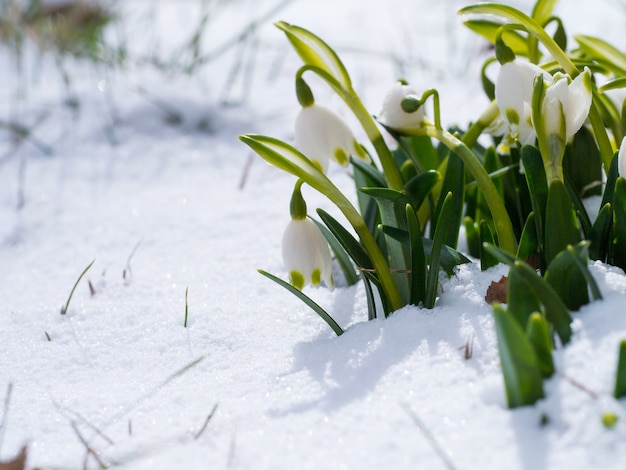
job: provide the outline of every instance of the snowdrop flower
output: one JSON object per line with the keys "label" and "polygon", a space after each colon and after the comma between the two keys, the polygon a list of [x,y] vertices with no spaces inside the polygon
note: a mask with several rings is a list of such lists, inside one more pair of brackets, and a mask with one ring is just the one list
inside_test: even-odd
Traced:
{"label": "snowdrop flower", "polygon": [[626,138],[625,136],[621,143],[618,154],[618,172],[619,176],[626,179]]}
{"label": "snowdrop flower", "polygon": [[383,103],[383,108],[380,114],[379,119],[382,124],[392,129],[399,131],[405,131],[420,128],[425,118],[424,108],[420,102],[420,97],[412,87],[401,82],[396,82],[387,93]]}
{"label": "snowdrop flower", "polygon": [[519,141],[522,145],[535,144],[536,134],[532,124],[532,107],[533,85],[535,76],[540,74],[544,76],[544,81],[549,84],[552,78],[550,74],[534,64],[518,61],[512,61],[502,65],[496,81],[495,96],[502,118],[508,126],[509,132],[508,137],[513,141]]}
{"label": "snowdrop flower", "polygon": [[309,219],[292,219],[285,230],[282,243],[283,259],[284,264],[289,273],[290,283],[295,287],[300,289],[309,284],[317,287],[323,280],[327,287],[332,289],[334,285],[331,273],[332,269],[332,261],[329,247],[319,228]]}
{"label": "snowdrop flower", "polygon": [[282,246],[283,262],[289,274],[290,282],[293,286],[300,290],[307,285],[319,286],[322,281],[328,288],[333,289],[334,285],[332,277],[332,260],[329,246],[321,231],[314,222],[307,218],[306,203],[303,198],[300,190],[302,182],[298,181],[291,198],[290,210],[292,218],[283,235]]}
{"label": "snowdrop flower", "polygon": [[589,113],[592,101],[591,78],[591,71],[587,68],[573,80],[567,75],[558,72],[552,77],[552,81],[546,90],[542,106],[542,112],[546,135],[560,135],[564,124],[566,140],[574,136],[583,125]]}
{"label": "snowdrop flower", "polygon": [[326,173],[331,158],[344,167],[348,165],[350,155],[368,161],[369,157],[356,140],[348,126],[336,113],[325,107],[316,104],[312,104],[302,108],[296,120],[295,127],[295,147],[299,150],[313,162],[319,165],[322,171]]}

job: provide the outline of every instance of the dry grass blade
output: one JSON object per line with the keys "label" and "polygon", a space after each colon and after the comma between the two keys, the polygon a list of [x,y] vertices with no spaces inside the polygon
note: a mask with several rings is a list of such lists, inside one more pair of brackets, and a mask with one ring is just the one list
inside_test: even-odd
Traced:
{"label": "dry grass blade", "polygon": [[5,397],[2,417],[2,421],[0,423],[0,449],[3,441],[4,433],[6,428],[8,411],[12,392],[13,384],[9,383],[7,387],[7,391]]}
{"label": "dry grass blade", "polygon": [[74,292],[80,281],[86,273],[92,266],[95,262],[95,258],[83,271],[79,276],[74,285],[70,293],[66,303],[61,309],[61,314],[66,314],[68,310]]}
{"label": "dry grass blade", "polygon": [[418,429],[424,436],[430,444],[433,449],[442,460],[448,470],[456,470],[455,466],[449,458],[445,451],[421,420],[413,411],[409,406],[410,405],[403,403],[401,406],[409,416]]}
{"label": "dry grass blade", "polygon": [[90,429],[94,431],[97,435],[101,437],[110,445],[114,445],[114,441],[109,437],[102,431],[77,412],[66,407],[60,404],[55,401],[53,401],[54,406],[70,420],[70,422],[75,424],[75,419],[86,426]]}
{"label": "dry grass blade", "polygon": [[77,436],[86,449],[86,455],[84,463],[84,468],[87,469],[87,463],[89,455],[93,456],[100,466],[100,468],[107,468],[110,466],[104,462],[99,455],[98,452],[93,449],[88,442],[81,433],[77,426],[75,422],[71,421],[71,426]]}
{"label": "dry grass blade", "polygon": [[196,439],[196,440],[203,434],[212,418],[214,415],[217,409],[218,404],[215,404],[212,410],[208,416],[207,417],[203,425],[199,431],[194,435],[194,439]]}

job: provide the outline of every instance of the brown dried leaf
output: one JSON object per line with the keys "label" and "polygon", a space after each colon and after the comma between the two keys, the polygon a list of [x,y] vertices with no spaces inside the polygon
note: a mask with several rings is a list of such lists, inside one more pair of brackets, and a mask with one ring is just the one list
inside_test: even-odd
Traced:
{"label": "brown dried leaf", "polygon": [[485,299],[487,303],[491,304],[497,302],[502,303],[506,303],[507,298],[506,295],[507,294],[508,278],[507,276],[502,276],[498,282],[493,281],[488,288],[486,294]]}
{"label": "brown dried leaf", "polygon": [[18,455],[14,460],[6,462],[0,462],[0,470],[25,470],[25,465],[27,454],[27,449],[25,445],[20,451]]}

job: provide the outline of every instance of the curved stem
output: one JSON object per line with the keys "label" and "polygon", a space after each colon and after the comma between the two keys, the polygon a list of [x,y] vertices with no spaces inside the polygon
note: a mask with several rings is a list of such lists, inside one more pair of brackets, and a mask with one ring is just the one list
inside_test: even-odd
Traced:
{"label": "curved stem", "polygon": [[516,242],[511,221],[502,199],[491,179],[479,160],[466,144],[445,130],[439,129],[432,125],[426,125],[415,133],[418,134],[427,135],[437,139],[445,145],[462,159],[467,169],[475,179],[483,195],[491,213],[498,238],[499,246],[504,250],[511,253],[516,253]]}
{"label": "curved stem", "polygon": [[358,120],[375,150],[378,156],[389,187],[398,191],[404,191],[404,186],[401,174],[395,163],[395,159],[388,148],[380,131],[373,118],[367,110],[356,93],[352,88],[346,89],[333,77],[323,69],[312,65],[304,65],[296,72],[296,80],[301,79],[304,72],[311,71],[315,73],[328,83],[328,84],[340,97],[350,109]]}
{"label": "curved stem", "polygon": [[472,123],[467,132],[463,135],[462,140],[469,148],[473,147],[482,133],[498,116],[500,112],[496,102],[493,100],[481,115],[476,122]]}

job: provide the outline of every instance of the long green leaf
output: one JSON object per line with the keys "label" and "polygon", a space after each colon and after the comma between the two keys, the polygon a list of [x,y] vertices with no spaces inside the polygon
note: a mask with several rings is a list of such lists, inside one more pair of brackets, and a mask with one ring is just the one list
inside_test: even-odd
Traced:
{"label": "long green leaf", "polygon": [[615,185],[615,189],[613,209],[614,221],[612,249],[612,264],[626,270],[626,179],[619,177]]}
{"label": "long green leaf", "polygon": [[558,0],[538,0],[534,7],[531,15],[534,20],[541,25],[545,25],[552,15],[554,8],[558,2]]}
{"label": "long green leaf", "polygon": [[555,257],[569,245],[575,245],[581,241],[581,236],[580,231],[573,208],[572,202],[563,181],[555,180],[550,185],[546,207],[544,239],[545,259],[548,266]]}
{"label": "long green leaf", "polygon": [[592,227],[589,237],[591,243],[590,250],[590,258],[595,260],[606,261],[609,249],[611,228],[613,224],[613,220],[612,207],[611,203],[606,203],[601,209]]}
{"label": "long green leaf", "polygon": [[597,58],[604,59],[604,62],[612,65],[612,69],[616,75],[626,75],[626,55],[607,42],[601,39],[595,37],[583,35],[575,35],[574,38],[578,43],[581,49],[587,54],[593,58]]}
{"label": "long green leaf", "polygon": [[440,213],[438,223],[438,227],[433,238],[433,243],[431,252],[429,269],[426,287],[426,291],[424,305],[427,308],[433,308],[437,297],[438,283],[440,264],[440,258],[441,250],[444,245],[444,241],[447,233],[447,227],[454,216],[454,203],[452,193],[448,193],[443,203]]}
{"label": "long green leaf", "polygon": [[622,340],[620,343],[619,350],[618,362],[617,366],[615,387],[614,392],[614,397],[618,399],[626,396],[626,340]]}
{"label": "long green leaf", "polygon": [[369,269],[373,269],[373,264],[365,251],[359,243],[350,232],[345,229],[341,224],[323,209],[317,209],[317,213],[323,222],[356,264],[358,268]]}
{"label": "long green leaf", "polygon": [[415,211],[411,205],[407,203],[406,208],[408,232],[410,241],[411,268],[410,283],[410,303],[413,305],[418,305],[425,300],[427,270],[426,257],[422,240],[422,235],[418,220]]}
{"label": "long green leaf", "polygon": [[325,225],[314,219],[311,219],[318,227],[329,244],[344,275],[347,285],[351,286],[359,281],[359,276],[358,276],[348,254],[339,241],[329,229]]}
{"label": "long green leaf", "polygon": [[494,305],[494,314],[498,344],[498,348],[503,375],[508,406],[512,408],[531,405],[544,396],[541,374],[535,352],[524,332],[517,322],[500,305]]}
{"label": "long green leaf", "polygon": [[316,313],[327,323],[336,334],[338,337],[345,332],[326,311],[314,301],[299,290],[283,280],[263,270],[258,270],[259,273],[275,282],[296,296]]}
{"label": "long green leaf", "polygon": [[294,48],[305,64],[320,68],[331,76],[347,90],[350,90],[352,86],[350,77],[345,67],[336,53],[330,46],[317,36],[306,29],[281,21],[274,24],[285,33],[292,44]]}
{"label": "long green leaf", "polygon": [[[466,27],[485,38],[493,44],[495,44],[497,31],[502,27],[503,23],[484,19],[476,19],[474,20],[467,20],[463,22]],[[511,48],[516,55],[528,56],[528,47],[526,39],[516,31],[507,31],[503,34],[503,38],[507,46]]]}
{"label": "long green leaf", "polygon": [[526,333],[529,340],[534,349],[538,362],[538,366],[544,379],[550,377],[556,372],[552,355],[553,346],[548,325],[544,317],[538,313],[533,313],[530,317],[526,329]]}

